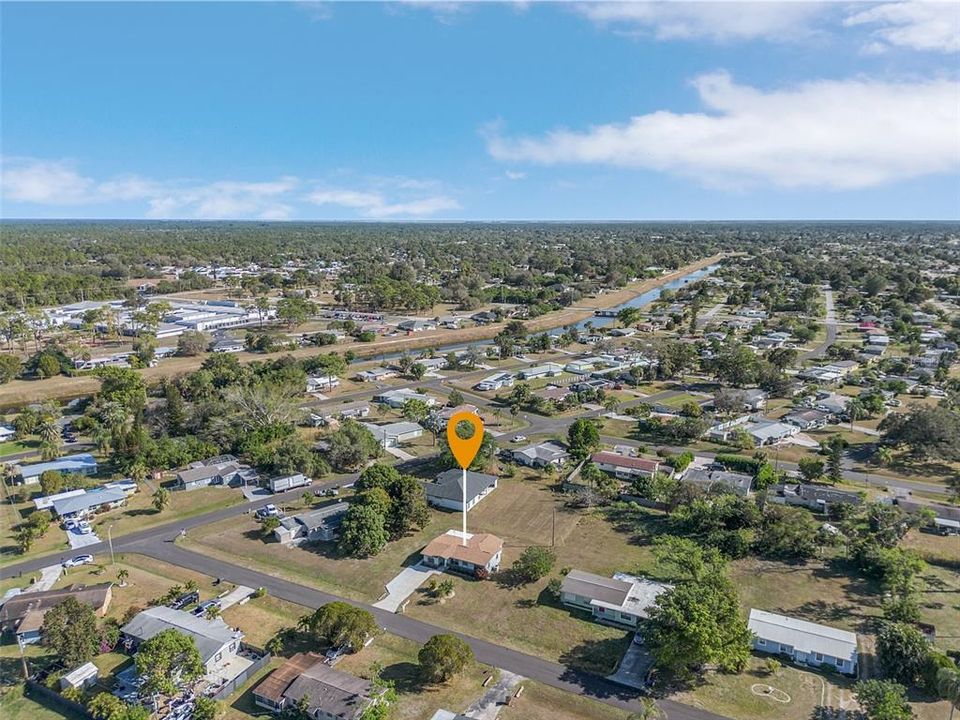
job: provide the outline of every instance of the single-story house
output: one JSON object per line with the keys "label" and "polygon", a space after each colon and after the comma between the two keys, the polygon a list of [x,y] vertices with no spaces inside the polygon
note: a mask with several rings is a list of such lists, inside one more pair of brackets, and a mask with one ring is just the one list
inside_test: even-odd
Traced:
{"label": "single-story house", "polygon": [[564,368],[567,372],[580,375],[586,375],[595,371],[598,366],[604,366],[607,364],[602,358],[594,356],[594,357],[581,358],[568,362]]}
{"label": "single-story house", "polygon": [[819,429],[825,427],[831,419],[831,414],[818,410],[811,409],[807,410],[799,410],[791,412],[781,418],[781,421],[790,424],[797,426],[801,431],[806,431]]}
{"label": "single-story house", "polygon": [[564,577],[561,587],[561,601],[566,605],[590,611],[596,620],[634,628],[647,616],[647,612],[660,594],[670,589],[669,585],[621,573],[609,578],[578,570],[572,570]]}
{"label": "single-story house", "polygon": [[750,475],[728,471],[710,470],[705,467],[688,468],[682,477],[682,481],[696,485],[707,491],[719,486],[728,488],[737,494],[743,496],[749,495],[753,479]]}
{"label": "single-story house", "polygon": [[444,407],[433,411],[432,416],[436,425],[445,427],[448,421],[455,415],[462,412],[470,413],[480,417],[480,412],[478,406],[471,404],[465,403],[455,407]]}
{"label": "single-story house", "polygon": [[24,592],[10,597],[0,608],[0,631],[13,631],[20,642],[27,644],[40,642],[40,631],[45,613],[71,596],[82,604],[90,605],[98,616],[103,617],[106,613],[112,598],[112,583],[108,582],[90,586],[76,585],[52,590]]}
{"label": "single-story house", "polygon": [[856,506],[862,505],[863,499],[860,493],[836,489],[824,486],[800,483],[800,484],[788,484],[783,487],[782,494],[786,504],[805,507],[819,513],[828,513],[831,506],[845,503]]}
{"label": "single-story house", "polygon": [[219,617],[213,620],[196,616],[191,613],[166,607],[159,606],[148,608],[140,612],[129,622],[121,628],[121,641],[128,650],[134,651],[139,645],[165,630],[174,629],[192,638],[199,652],[208,674],[213,673],[227,665],[238,654],[244,634],[240,630],[231,628]]}
{"label": "single-story house", "polygon": [[839,416],[846,412],[847,405],[851,399],[846,396],[833,393],[821,393],[811,403],[812,408],[833,416]]}
{"label": "single-story house", "polygon": [[[463,511],[463,471],[459,469],[451,469],[438,474],[434,481],[423,483],[427,502],[434,506],[457,511]],[[498,487],[498,480],[496,476],[478,472],[466,471],[466,508],[467,512]]]}
{"label": "single-story house", "polygon": [[0,442],[6,442],[10,441],[14,439],[16,435],[15,429],[11,426],[7,424],[0,423]]}
{"label": "single-story house", "polygon": [[225,455],[193,463],[186,469],[178,472],[176,479],[176,488],[183,490],[192,490],[213,485],[220,485],[227,486],[233,484],[255,482],[258,477],[256,471],[244,465],[232,455]]}
{"label": "single-story house", "polygon": [[463,318],[456,316],[442,316],[439,320],[439,326],[448,329],[458,329],[462,326]]}
{"label": "single-story house", "polygon": [[406,332],[419,332],[429,330],[433,330],[437,328],[437,322],[433,320],[419,319],[410,319],[399,322],[397,326],[398,330]]}
{"label": "single-story house", "polygon": [[516,378],[512,373],[506,372],[499,372],[482,380],[473,387],[476,389],[482,391],[498,390],[507,387],[512,387]]}
{"label": "single-story house", "polygon": [[379,367],[359,372],[355,377],[359,380],[365,382],[377,382],[399,376],[399,371],[393,368],[387,368]]}
{"label": "single-story house", "polygon": [[384,448],[393,447],[403,443],[408,442],[422,436],[424,428],[415,422],[396,422],[382,425],[375,425],[371,423],[360,423],[373,434],[376,439]]}
{"label": "single-story house", "polygon": [[512,452],[512,456],[515,462],[529,467],[542,468],[548,465],[560,466],[569,459],[569,454],[564,447],[554,442],[548,441],[529,445],[523,448],[517,449]]}
{"label": "single-story house", "polygon": [[279,527],[273,532],[276,538],[283,546],[301,542],[330,541],[337,537],[343,518],[349,506],[349,502],[341,501],[305,513],[281,518]]}
{"label": "single-story house", "polygon": [[498,317],[495,313],[488,311],[481,311],[474,314],[469,318],[479,325],[484,325],[497,322]]}
{"label": "single-story house", "polygon": [[857,675],[858,657],[858,646],[856,633],[756,609],[750,609],[748,627],[754,635],[753,646],[758,651],[788,656],[797,663],[816,667],[825,664],[844,674],[853,676]]}
{"label": "single-story house", "polygon": [[40,497],[33,499],[36,509],[40,510],[53,508],[56,501],[85,494],[88,491],[84,488],[80,488]]}
{"label": "single-story house", "polygon": [[759,411],[765,408],[768,397],[768,393],[758,388],[751,388],[740,392],[746,410],[753,411]]}
{"label": "single-story house", "polygon": [[534,391],[534,394],[546,400],[552,400],[556,402],[562,402],[574,392],[570,386],[563,386],[549,385]]}
{"label": "single-story house", "polygon": [[297,653],[258,684],[253,691],[253,698],[256,705],[278,714],[297,705],[306,697],[308,717],[318,720],[357,720],[373,705],[378,702],[384,690],[376,687],[369,681],[335,669],[326,663],[324,656],[314,653]]}
{"label": "single-story house", "polygon": [[210,351],[214,353],[236,353],[245,350],[245,341],[229,337],[216,339],[210,346]]}
{"label": "single-story house", "polygon": [[530,367],[520,370],[518,374],[521,379],[528,380],[543,377],[552,377],[558,375],[563,372],[564,366],[551,362],[540,365]]}
{"label": "single-story house", "polygon": [[754,441],[755,445],[759,447],[778,444],[800,433],[800,428],[795,425],[776,421],[761,421],[763,422],[751,423],[745,426],[746,431]]}
{"label": "single-story house", "polygon": [[69,474],[94,475],[98,470],[98,463],[90,453],[80,453],[62,457],[53,461],[19,465],[14,466],[14,471],[17,475],[15,482],[19,484],[29,485],[39,483],[40,477],[44,472],[50,471],[62,474]]}
{"label": "single-story house", "polygon": [[307,392],[310,393],[332,390],[340,385],[340,379],[332,375],[323,375],[325,376],[307,377]]}
{"label": "single-story house", "polygon": [[658,460],[631,456],[607,451],[595,452],[591,457],[591,461],[599,469],[623,480],[630,480],[637,476],[652,477],[659,472],[669,475],[673,475],[673,468],[664,464]]}
{"label": "single-story house", "polygon": [[416,400],[425,403],[429,408],[438,403],[437,400],[432,396],[420,393],[410,389],[405,388],[385,391],[374,396],[373,401],[397,409],[403,407],[408,400]]}
{"label": "single-story house", "polygon": [[335,420],[341,420],[349,418],[366,418],[370,413],[371,409],[369,403],[365,401],[358,401],[334,406],[323,407],[310,414],[310,420],[315,426],[326,425]]}
{"label": "single-story house", "polygon": [[80,494],[55,500],[53,504],[53,510],[56,516],[63,518],[74,517],[81,517],[95,513],[100,510],[114,508],[125,504],[127,495],[123,490],[102,488],[88,490]]}
{"label": "single-story house", "polygon": [[424,564],[431,567],[446,570],[450,570],[467,574],[475,574],[481,571],[494,572],[499,568],[502,553],[503,541],[498,537],[487,533],[463,535],[460,531],[450,530],[431,541],[421,552]]}

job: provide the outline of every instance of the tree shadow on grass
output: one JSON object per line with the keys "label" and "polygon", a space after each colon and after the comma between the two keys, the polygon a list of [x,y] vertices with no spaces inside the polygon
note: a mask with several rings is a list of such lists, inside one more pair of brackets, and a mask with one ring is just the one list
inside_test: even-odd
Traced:
{"label": "tree shadow on grass", "polygon": [[623,636],[611,638],[586,640],[568,650],[561,655],[559,659],[561,663],[571,669],[604,675],[614,672],[621,659],[629,646],[631,639],[631,633],[624,633]]}
{"label": "tree shadow on grass", "polygon": [[407,694],[417,694],[430,687],[424,683],[420,675],[420,668],[418,664],[411,662],[401,662],[383,667],[380,676],[382,680],[392,682],[398,693]]}

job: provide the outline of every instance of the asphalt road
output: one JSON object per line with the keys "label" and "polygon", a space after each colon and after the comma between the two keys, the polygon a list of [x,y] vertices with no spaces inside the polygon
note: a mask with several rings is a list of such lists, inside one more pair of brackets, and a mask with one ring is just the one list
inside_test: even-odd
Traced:
{"label": "asphalt road", "polygon": [[800,356],[801,360],[814,359],[823,357],[826,353],[829,346],[835,342],[837,335],[837,322],[836,317],[833,291],[830,289],[823,289],[826,313],[825,325],[826,331],[826,339],[814,348]]}
{"label": "asphalt road", "polygon": [[[451,632],[443,628],[402,615],[392,613],[259,572],[184,549],[169,541],[146,540],[132,541],[124,538],[122,546],[124,552],[142,554],[236,584],[266,588],[272,596],[313,609],[330,602],[341,600],[363,608],[374,614],[379,625],[388,632],[422,644],[435,634]],[[630,711],[638,711],[642,709],[636,693],[592,674],[576,671],[565,666],[466,635],[455,633],[469,643],[479,662],[507,670],[559,689],[590,697],[606,704]],[[722,720],[721,716],[693,707],[662,699],[658,704],[670,720]]]}

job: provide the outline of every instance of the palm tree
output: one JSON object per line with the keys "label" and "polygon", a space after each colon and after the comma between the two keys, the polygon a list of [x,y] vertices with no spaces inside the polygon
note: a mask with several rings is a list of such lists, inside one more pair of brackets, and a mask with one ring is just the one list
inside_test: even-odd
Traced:
{"label": "palm tree", "polygon": [[955,670],[948,668],[941,668],[938,672],[936,678],[938,692],[943,699],[947,700],[950,704],[950,712],[949,719],[953,720],[955,710],[960,709],[960,671]]}
{"label": "palm tree", "polygon": [[129,571],[125,568],[121,568],[117,573],[117,578],[120,587],[124,587],[127,585],[126,580],[129,575]]}
{"label": "palm tree", "polygon": [[894,455],[892,448],[885,446],[879,446],[875,453],[877,461],[881,466],[888,466],[892,463]]}

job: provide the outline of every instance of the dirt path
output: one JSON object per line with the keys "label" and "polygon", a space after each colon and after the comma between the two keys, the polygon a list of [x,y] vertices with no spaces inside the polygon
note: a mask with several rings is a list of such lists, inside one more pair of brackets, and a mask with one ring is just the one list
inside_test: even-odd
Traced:
{"label": "dirt path", "polygon": [[[465,344],[491,339],[502,330],[502,323],[454,330],[440,329],[397,338],[386,338],[369,343],[357,343],[321,348],[311,347],[270,355],[242,352],[236,354],[241,363],[260,361],[285,354],[300,358],[313,356],[321,352],[351,350],[360,358],[374,358],[380,355],[406,350],[414,350],[453,344]],[[544,315],[525,322],[526,327],[534,333],[578,323],[593,316],[594,310],[614,307],[650,290],[718,262],[724,255],[717,254],[685,266],[670,274],[633,283],[618,291],[604,294],[580,305]],[[52,398],[63,399],[94,393],[99,387],[99,380],[94,376],[72,377],[61,376],[42,380],[15,380],[0,386],[0,409],[15,407]],[[205,360],[205,355],[196,357],[177,357],[163,360],[155,367],[145,369],[140,372],[149,381],[193,371]]]}

